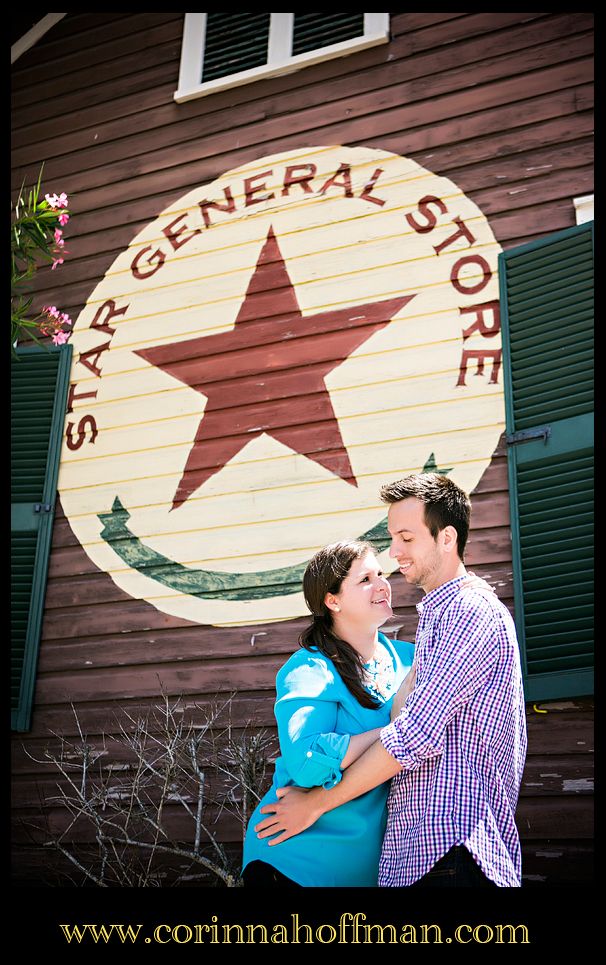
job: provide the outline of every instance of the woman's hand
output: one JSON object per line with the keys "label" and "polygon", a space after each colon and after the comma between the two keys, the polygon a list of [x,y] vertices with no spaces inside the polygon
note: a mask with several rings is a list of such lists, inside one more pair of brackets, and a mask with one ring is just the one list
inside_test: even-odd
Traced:
{"label": "woman's hand", "polygon": [[306,789],[291,786],[277,789],[278,801],[261,807],[261,813],[271,815],[257,824],[254,829],[258,838],[265,838],[274,835],[268,843],[270,845],[278,844],[300,833],[313,824],[324,812],[317,804],[317,799],[319,788]]}
{"label": "woman's hand", "polygon": [[462,581],[460,586],[464,589],[469,588],[481,589],[488,590],[496,595],[496,591],[494,589],[488,582],[481,578],[476,576],[473,572],[468,571],[465,578]]}
{"label": "woman's hand", "polygon": [[416,665],[414,662],[412,668],[405,677],[393,700],[390,713],[391,722],[399,715],[406,700],[414,688],[416,677]]}

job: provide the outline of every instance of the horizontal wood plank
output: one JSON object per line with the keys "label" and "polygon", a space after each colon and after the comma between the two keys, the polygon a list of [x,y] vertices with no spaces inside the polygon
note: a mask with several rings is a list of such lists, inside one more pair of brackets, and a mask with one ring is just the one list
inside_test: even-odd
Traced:
{"label": "horizontal wood plank", "polygon": [[574,841],[538,842],[522,840],[522,887],[526,889],[547,887],[568,888],[591,886],[594,881],[594,850],[591,843],[584,840]]}
{"label": "horizontal wood plank", "polygon": [[564,795],[560,794],[551,796],[545,795],[538,797],[520,797],[516,815],[516,822],[521,840],[529,838],[547,840],[555,843],[559,840],[573,839],[592,840],[594,832],[594,804],[592,795]]}

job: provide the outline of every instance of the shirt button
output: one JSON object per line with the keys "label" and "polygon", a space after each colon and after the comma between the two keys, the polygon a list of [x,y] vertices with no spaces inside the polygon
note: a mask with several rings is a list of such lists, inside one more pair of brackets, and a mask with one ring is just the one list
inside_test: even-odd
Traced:
{"label": "shirt button", "polygon": [[306,755],[309,758],[313,757],[312,756],[312,752],[310,751],[308,751]]}

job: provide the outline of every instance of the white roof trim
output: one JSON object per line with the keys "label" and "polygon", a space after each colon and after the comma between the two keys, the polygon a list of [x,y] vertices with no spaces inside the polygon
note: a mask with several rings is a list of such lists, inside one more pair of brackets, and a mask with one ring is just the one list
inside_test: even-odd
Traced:
{"label": "white roof trim", "polygon": [[66,13],[49,13],[33,25],[33,27],[11,46],[11,64],[15,63],[18,58],[35,44],[49,29],[66,16]]}

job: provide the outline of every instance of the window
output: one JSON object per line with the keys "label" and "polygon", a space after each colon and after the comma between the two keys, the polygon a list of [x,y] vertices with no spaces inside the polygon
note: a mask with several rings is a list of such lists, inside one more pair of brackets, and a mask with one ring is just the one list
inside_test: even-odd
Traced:
{"label": "window", "polygon": [[185,13],[178,91],[173,96],[178,103],[263,78],[281,75],[326,60],[347,55],[368,47],[387,42],[389,38],[389,13],[233,13]]}
{"label": "window", "polygon": [[499,255],[509,479],[516,621],[523,665],[526,699],[532,701],[584,696],[593,693],[593,411],[594,405],[593,382],[594,339],[593,328],[593,222],[563,231]]}
{"label": "window", "polygon": [[72,346],[65,345],[58,348],[19,348],[11,367],[11,723],[13,731],[27,731],[30,725],[54,514],[61,442],[69,380]]}

